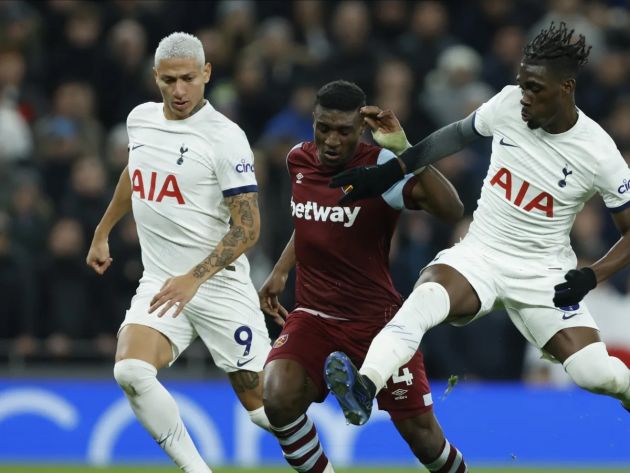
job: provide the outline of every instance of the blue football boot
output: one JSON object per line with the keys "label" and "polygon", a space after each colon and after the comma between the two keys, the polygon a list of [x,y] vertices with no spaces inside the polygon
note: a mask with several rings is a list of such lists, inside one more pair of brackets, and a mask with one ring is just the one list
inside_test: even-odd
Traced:
{"label": "blue football boot", "polygon": [[362,425],[366,423],[370,416],[374,397],[375,388],[371,381],[361,375],[346,354],[337,351],[330,354],[325,361],[324,370],[324,378],[329,389],[337,399],[348,422],[355,425]]}

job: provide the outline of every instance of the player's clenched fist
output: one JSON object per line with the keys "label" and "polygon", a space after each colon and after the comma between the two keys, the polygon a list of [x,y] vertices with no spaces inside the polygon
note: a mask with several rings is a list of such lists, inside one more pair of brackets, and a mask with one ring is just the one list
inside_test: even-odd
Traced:
{"label": "player's clenched fist", "polygon": [[176,304],[176,309],[172,317],[177,317],[182,311],[185,306],[193,297],[196,293],[200,285],[200,280],[189,274],[188,274],[167,279],[160,291],[153,298],[150,303],[149,314],[162,307],[161,311],[158,313],[158,317],[162,317]]}
{"label": "player's clenched fist", "polygon": [[278,325],[283,326],[285,322],[288,312],[279,302],[278,297],[281,294],[285,287],[288,274],[280,274],[272,272],[267,279],[261,288],[258,293],[261,310],[273,318],[273,319]]}
{"label": "player's clenched fist", "polygon": [[99,239],[95,238],[92,242],[86,258],[86,264],[92,268],[97,273],[102,276],[111,264],[113,260],[110,255],[107,239]]}

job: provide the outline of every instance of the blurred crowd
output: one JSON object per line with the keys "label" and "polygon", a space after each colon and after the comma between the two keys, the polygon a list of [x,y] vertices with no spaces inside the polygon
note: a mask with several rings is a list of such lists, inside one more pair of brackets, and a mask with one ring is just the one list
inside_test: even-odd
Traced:
{"label": "blurred crowd", "polygon": [[[504,86],[513,82],[525,42],[553,20],[563,20],[585,36],[593,48],[589,63],[578,79],[577,105],[606,129],[630,163],[630,11],[626,0],[593,1],[581,0],[324,1],[246,0],[199,1],[123,0],[96,2],[73,0],[0,0],[0,323],[0,357],[27,360],[111,359],[117,330],[142,271],[133,218],[123,220],[111,235],[110,246],[114,262],[105,277],[96,276],[83,262],[95,227],[106,207],[127,158],[126,116],[133,107],[145,101],[161,101],[152,73],[154,50],[161,38],[174,31],[187,31],[200,37],[213,72],[205,95],[213,106],[243,127],[255,152],[262,219],[262,239],[249,255],[254,282],[259,288],[292,232],[285,156],[292,145],[312,138],[311,111],[316,90],[327,81],[341,78],[356,82],[366,91],[370,103],[395,111],[413,143],[435,129],[467,115]],[[454,374],[483,379],[539,378],[541,368],[525,352],[525,344],[504,313],[499,312],[460,330],[442,326],[428,334],[423,344],[429,376],[441,378]],[[420,212],[404,212],[393,244],[390,262],[396,286],[404,296],[410,292],[420,269],[439,250],[454,243],[466,232],[488,164],[490,142],[486,140],[440,162],[439,167],[457,187],[466,209],[466,218],[456,227],[443,224]],[[597,195],[578,217],[571,237],[581,261],[597,260],[619,236]],[[591,308],[599,322],[628,317],[630,303],[628,271],[602,287]],[[630,351],[630,329],[618,345]],[[283,303],[292,306],[292,287],[288,287]]]}

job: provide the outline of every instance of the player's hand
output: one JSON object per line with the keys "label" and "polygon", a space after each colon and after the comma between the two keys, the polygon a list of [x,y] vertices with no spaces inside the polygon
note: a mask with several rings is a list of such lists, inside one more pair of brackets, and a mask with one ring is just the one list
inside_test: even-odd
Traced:
{"label": "player's hand", "polygon": [[106,238],[97,238],[96,235],[93,239],[86,258],[86,264],[92,268],[98,275],[103,275],[113,261],[110,255],[108,242]]}
{"label": "player's hand", "polygon": [[578,270],[576,269],[568,271],[565,275],[566,282],[559,284],[554,287],[555,293],[553,300],[555,306],[560,308],[572,306],[578,304],[586,295],[589,291],[596,287],[597,281],[594,271],[589,267],[585,267]]}
{"label": "player's hand", "polygon": [[345,194],[338,202],[342,205],[365,198],[379,196],[404,177],[404,172],[398,159],[392,159],[381,165],[351,168],[332,177],[328,187],[343,187]]}
{"label": "player's hand", "polygon": [[366,106],[361,108],[360,112],[363,117],[365,122],[371,130],[373,138],[378,145],[391,151],[398,155],[411,146],[399,121],[391,110],[382,111],[378,106]]}
{"label": "player's hand", "polygon": [[280,304],[278,297],[283,291],[285,287],[288,275],[272,272],[262,286],[258,293],[261,310],[272,318],[279,326],[283,326],[288,315],[288,311]]}
{"label": "player's hand", "polygon": [[201,284],[199,279],[189,274],[170,278],[166,280],[161,289],[153,298],[150,303],[149,314],[162,307],[157,317],[161,317],[168,312],[175,304],[177,308],[173,314],[174,319],[180,314],[187,303],[193,298]]}

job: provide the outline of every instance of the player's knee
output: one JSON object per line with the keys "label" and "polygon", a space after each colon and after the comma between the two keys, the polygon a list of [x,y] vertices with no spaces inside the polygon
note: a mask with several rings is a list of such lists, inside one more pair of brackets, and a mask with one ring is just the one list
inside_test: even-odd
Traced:
{"label": "player's knee", "polygon": [[587,346],[570,356],[564,363],[564,367],[566,371],[575,383],[582,388],[595,393],[615,395],[620,393],[627,389],[628,379],[628,370],[622,362],[616,358],[609,356],[603,342],[597,342]]}
{"label": "player's knee", "polygon": [[396,314],[395,319],[405,310],[409,309],[413,314],[415,320],[409,322],[413,325],[419,324],[421,330],[425,332],[444,321],[448,316],[450,308],[450,299],[447,291],[442,285],[435,282],[425,282],[416,287],[410,295],[402,309]]}
{"label": "player's knee", "polygon": [[144,361],[136,359],[124,359],[114,364],[114,377],[123,390],[129,395],[134,396],[142,393],[156,380],[157,370],[153,365]]}
{"label": "player's knee", "polygon": [[263,398],[264,411],[271,424],[275,426],[280,426],[293,419],[300,414],[301,396],[301,391],[293,387],[290,383],[274,382],[270,379],[266,379],[265,384]]}

